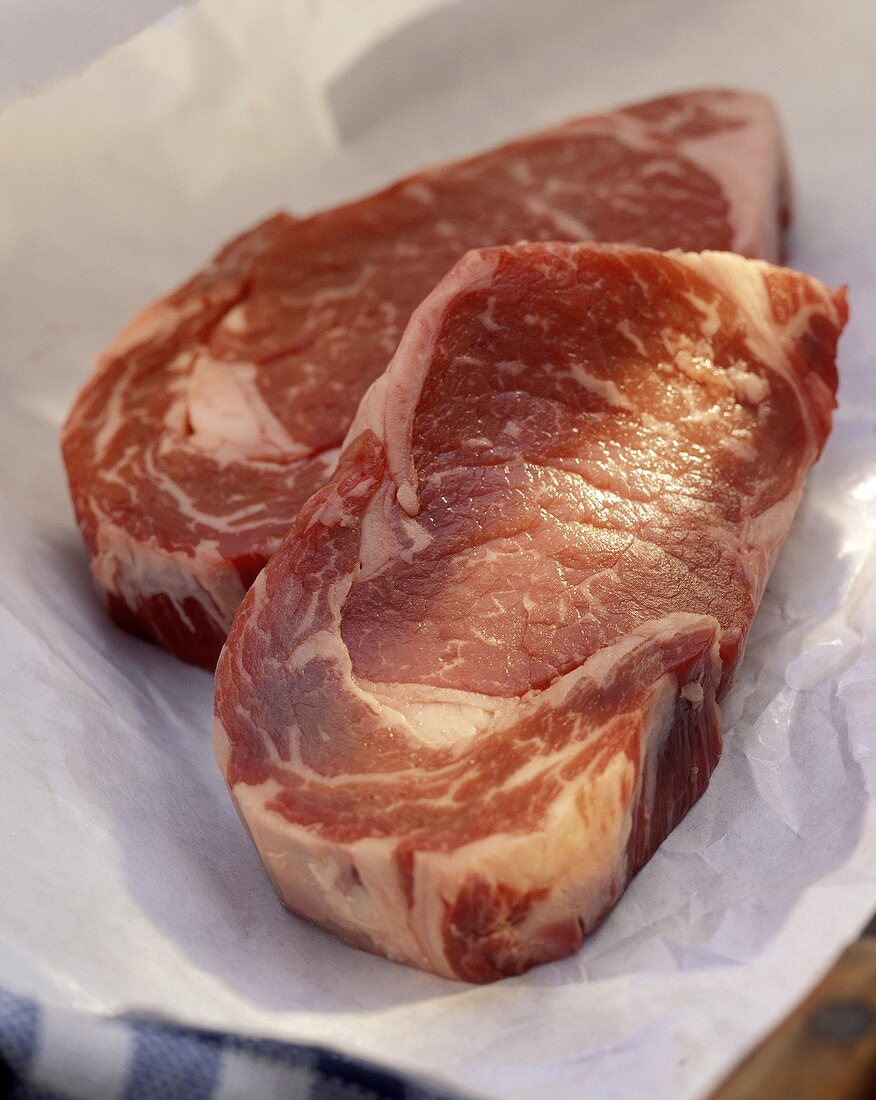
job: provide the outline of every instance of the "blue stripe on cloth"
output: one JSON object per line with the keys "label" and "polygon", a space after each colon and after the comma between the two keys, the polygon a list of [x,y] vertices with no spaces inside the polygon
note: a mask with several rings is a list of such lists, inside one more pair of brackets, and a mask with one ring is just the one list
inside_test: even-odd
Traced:
{"label": "blue stripe on cloth", "polygon": [[39,1038],[40,1022],[40,1010],[32,1000],[14,995],[0,988],[0,1100],[62,1100],[45,1091],[32,1088],[27,1082],[27,1072],[34,1059]]}
{"label": "blue stripe on cloth", "polygon": [[130,1026],[133,1034],[133,1050],[128,1080],[123,1095],[124,1100],[164,1100],[168,1097],[183,1096],[188,1100],[210,1100],[219,1078],[222,1040],[219,1036],[173,1029],[140,1022],[132,1022]]}
{"label": "blue stripe on cloth", "polygon": [[315,1056],[315,1065],[320,1083],[312,1092],[309,1100],[335,1100],[336,1095],[322,1089],[330,1082],[340,1080],[366,1090],[369,1100],[373,1096],[382,1100],[413,1100],[413,1086],[411,1082],[395,1073],[376,1066],[365,1064],[325,1049],[312,1048]]}
{"label": "blue stripe on cloth", "polygon": [[31,1001],[0,990],[0,1097],[18,1100],[24,1100],[24,1090],[21,1083],[23,1075],[33,1058],[38,1037],[39,1013],[35,1004]]}

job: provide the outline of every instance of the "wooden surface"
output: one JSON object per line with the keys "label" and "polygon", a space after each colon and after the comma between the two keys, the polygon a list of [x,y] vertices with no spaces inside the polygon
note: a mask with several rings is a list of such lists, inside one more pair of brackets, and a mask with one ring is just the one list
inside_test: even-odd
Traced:
{"label": "wooden surface", "polygon": [[801,1006],[740,1064],[727,1080],[711,1095],[713,1100],[876,1100],[876,937],[871,935],[859,940],[845,950],[834,966]]}

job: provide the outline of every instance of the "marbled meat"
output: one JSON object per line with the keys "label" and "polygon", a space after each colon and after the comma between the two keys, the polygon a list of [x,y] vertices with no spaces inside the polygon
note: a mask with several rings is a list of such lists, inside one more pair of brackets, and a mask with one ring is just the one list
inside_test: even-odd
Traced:
{"label": "marbled meat", "polygon": [[291,533],[250,590],[237,617],[217,669],[215,745],[229,788],[284,904],[360,947],[445,976],[481,983],[573,953],[616,902],[626,884],[704,791],[721,749],[720,703],[732,682],[763,587],[799,504],[805,477],[829,434],[836,387],[835,350],[847,314],[845,296],[802,274],[728,253],[666,253],[609,245],[525,244],[468,253],[414,313],[387,371],[365,395],[332,479],[303,506]]}
{"label": "marbled meat", "polygon": [[300,220],[281,213],[228,245],[205,271],[137,316],[106,351],[73,408],[64,430],[63,449],[74,506],[97,587],[118,624],[160,643],[180,657],[211,668],[248,585],[281,542],[303,502],[329,477],[361,396],[386,365],[412,311],[468,248],[523,240],[604,240],[667,248],[726,249],[777,260],[788,215],[787,190],[778,124],[768,100],[746,92],[700,91],[645,102],[610,114],[575,120],[476,157],[418,173],[373,196]]}

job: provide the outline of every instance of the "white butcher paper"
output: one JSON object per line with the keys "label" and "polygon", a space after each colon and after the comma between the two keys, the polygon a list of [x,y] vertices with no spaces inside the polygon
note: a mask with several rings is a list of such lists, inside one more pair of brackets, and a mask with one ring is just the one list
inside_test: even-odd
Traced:
{"label": "white butcher paper", "polygon": [[[724,1],[412,0],[203,0],[195,9],[116,48],[81,74],[0,113],[0,675],[0,987],[89,1014],[141,1012],[191,1024],[321,1043],[426,1074],[474,1095],[507,1098],[698,1098],[799,999],[876,909],[876,100],[873,0]],[[232,806],[211,753],[211,677],[114,628],[98,606],[69,504],[58,448],[59,426],[98,352],[137,308],[188,276],[229,236],[280,206],[302,213],[357,195],[431,161],[460,156],[564,118],[679,88],[716,84],[761,89],[774,96],[784,122],[797,185],[791,261],[831,284],[850,283],[852,320],[840,346],[841,398],[833,433],[771,581],[735,689],[726,702],[726,750],[705,796],[655,855],[580,954],[484,988],[449,982],[360,953],[281,910]]]}
{"label": "white butcher paper", "polygon": [[162,21],[172,21],[183,9],[183,0],[137,0],[136,4],[115,0],[0,0],[0,105],[5,105],[21,95],[40,90],[57,80],[85,69],[90,62],[134,33]]}

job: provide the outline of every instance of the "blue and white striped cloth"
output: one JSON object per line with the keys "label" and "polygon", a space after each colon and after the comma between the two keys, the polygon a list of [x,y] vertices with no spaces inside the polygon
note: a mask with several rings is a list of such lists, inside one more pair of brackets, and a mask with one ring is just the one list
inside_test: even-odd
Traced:
{"label": "blue and white striped cloth", "polygon": [[41,1006],[31,1000],[0,991],[0,1099],[5,1100],[207,1100],[459,1100],[453,1094],[437,1086],[317,1047],[201,1030],[130,1017],[107,1019]]}

